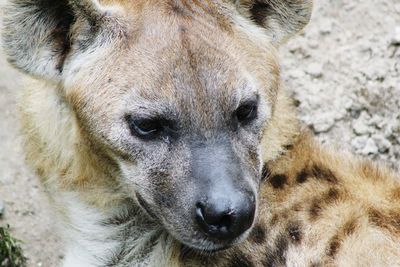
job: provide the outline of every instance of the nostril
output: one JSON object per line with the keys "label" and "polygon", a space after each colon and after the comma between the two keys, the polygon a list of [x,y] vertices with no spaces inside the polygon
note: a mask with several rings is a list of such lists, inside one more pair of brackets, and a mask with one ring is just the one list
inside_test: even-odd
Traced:
{"label": "nostril", "polygon": [[230,215],[224,215],[218,223],[212,225],[217,229],[222,233],[227,234],[230,232],[232,224],[232,216]]}
{"label": "nostril", "polygon": [[228,214],[223,216],[222,217],[218,225],[218,226],[222,228],[223,227],[229,228],[232,222],[232,218],[230,214],[229,216]]}
{"label": "nostril", "polygon": [[196,219],[203,221],[204,221],[203,209],[202,206],[198,205],[196,205]]}
{"label": "nostril", "polygon": [[222,212],[218,212],[218,211],[212,208],[207,208],[203,203],[198,203],[196,206],[196,219],[198,223],[201,228],[206,234],[221,238],[228,238],[230,235],[231,229],[233,222],[233,213],[230,209]]}
{"label": "nostril", "polygon": [[201,228],[205,231],[208,231],[209,226],[208,225],[205,220],[204,215],[204,208],[203,204],[199,203],[197,203],[196,206],[196,219]]}

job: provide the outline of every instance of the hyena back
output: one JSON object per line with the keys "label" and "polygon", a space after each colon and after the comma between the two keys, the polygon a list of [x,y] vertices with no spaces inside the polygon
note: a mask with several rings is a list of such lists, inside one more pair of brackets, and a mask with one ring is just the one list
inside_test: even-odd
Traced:
{"label": "hyena back", "polygon": [[385,168],[319,146],[297,120],[291,104],[280,81],[276,50],[279,45],[306,25],[310,17],[312,6],[311,0],[243,0],[209,1],[168,0],[164,1],[90,0],[77,1],[25,0],[11,0],[7,8],[4,24],[4,47],[10,63],[31,76],[20,102],[22,127],[28,161],[37,171],[57,215],[58,225],[66,245],[64,266],[361,266],[394,266],[400,264],[400,188],[394,173]]}

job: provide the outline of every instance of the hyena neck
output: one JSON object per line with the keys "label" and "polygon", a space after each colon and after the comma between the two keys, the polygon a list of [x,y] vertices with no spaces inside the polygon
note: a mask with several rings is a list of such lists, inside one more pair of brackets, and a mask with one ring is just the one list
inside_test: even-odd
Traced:
{"label": "hyena neck", "polygon": [[279,160],[286,152],[286,151],[292,147],[295,142],[299,139],[302,132],[302,125],[298,119],[297,114],[294,108],[293,101],[287,94],[286,88],[282,88],[278,92],[276,103],[274,107],[272,116],[267,125],[264,133],[261,146],[262,148],[262,156],[263,162],[267,162]]}
{"label": "hyena neck", "polygon": [[66,241],[67,251],[66,259],[64,263],[64,267],[75,266],[148,266],[175,266],[172,262],[174,250],[176,243],[172,237],[155,222],[148,218],[133,201],[128,199],[121,202],[112,209],[108,210],[104,210],[85,204],[85,201],[80,200],[78,195],[74,194],[65,194],[64,199],[64,206],[68,212],[68,218],[61,232],[64,236],[64,240]]}

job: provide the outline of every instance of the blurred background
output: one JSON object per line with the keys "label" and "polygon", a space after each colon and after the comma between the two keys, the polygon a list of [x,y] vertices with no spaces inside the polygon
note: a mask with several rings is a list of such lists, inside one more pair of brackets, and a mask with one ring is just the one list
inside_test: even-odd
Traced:
{"label": "blurred background", "polygon": [[[303,33],[293,39],[281,49],[282,76],[296,101],[301,119],[313,130],[322,141],[368,157],[374,160],[381,160],[398,169],[400,164],[400,0],[316,0],[313,18],[310,24]],[[25,165],[18,132],[16,98],[21,89],[21,75],[8,66],[0,48],[0,225],[9,225],[14,236],[24,241],[23,247],[28,258],[28,266],[58,266],[63,257],[61,247],[55,234],[52,222],[52,214],[40,187],[31,170]],[[0,0],[0,22],[2,15],[5,0]]]}

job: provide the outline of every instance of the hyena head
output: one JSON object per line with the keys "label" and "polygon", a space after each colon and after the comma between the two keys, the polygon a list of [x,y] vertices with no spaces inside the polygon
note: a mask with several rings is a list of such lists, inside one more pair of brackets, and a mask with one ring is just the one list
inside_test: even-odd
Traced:
{"label": "hyena head", "polygon": [[271,122],[274,112],[279,84],[279,71],[275,56],[276,47],[289,36],[298,31],[308,22],[311,11],[311,0],[233,0],[220,1],[184,0],[147,1],[139,0],[100,1],[92,0],[12,0],[6,11],[4,46],[10,62],[30,75],[54,84],[73,112],[82,134],[90,146],[102,151],[118,168],[120,182],[123,188],[149,216],[158,222],[175,238],[187,246],[203,250],[218,250],[237,243],[245,238],[255,221],[261,169],[261,141],[265,130],[274,126]]}

